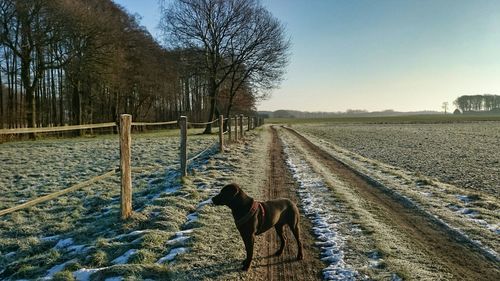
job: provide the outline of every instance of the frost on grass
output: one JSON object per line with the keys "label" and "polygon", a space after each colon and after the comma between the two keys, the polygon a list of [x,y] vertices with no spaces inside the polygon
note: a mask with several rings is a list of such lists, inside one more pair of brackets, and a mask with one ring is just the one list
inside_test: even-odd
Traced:
{"label": "frost on grass", "polygon": [[[247,135],[245,142],[231,144],[231,151],[223,154],[217,154],[194,169],[195,176],[192,182],[199,192],[203,195],[193,211],[198,217],[197,221],[190,225],[196,226],[195,230],[190,229],[179,231],[190,237],[185,246],[177,246],[173,248],[187,248],[188,251],[175,257],[175,262],[169,262],[167,267],[173,270],[172,280],[245,280],[245,276],[239,270],[239,265],[244,257],[244,247],[235,227],[229,209],[210,205],[211,197],[217,194],[224,185],[231,182],[238,182],[245,190],[249,194],[255,198],[259,198],[260,190],[265,178],[263,173],[266,163],[266,157],[262,157],[265,153],[267,146],[258,135],[252,132]],[[178,238],[180,233],[170,239]],[[165,258],[171,252],[165,252]]]}
{"label": "frost on grass", "polygon": [[[299,131],[307,133],[309,139],[348,165],[386,186],[417,206],[473,244],[479,247],[487,255],[499,260],[500,246],[497,239],[500,232],[500,202],[498,198],[499,173],[492,172],[500,167],[499,161],[492,159],[500,157],[496,144],[498,131],[491,130],[491,126],[498,125],[495,121],[490,123],[414,125],[361,125],[347,124],[331,126],[300,126]],[[478,138],[479,134],[485,138],[481,142]],[[453,141],[445,141],[448,137],[453,137]]]}
{"label": "frost on grass", "polygon": [[[8,255],[0,255],[0,279],[17,279],[21,276],[28,279],[45,278],[48,272],[53,274],[75,260],[83,268],[73,273],[76,280],[88,280],[93,273],[105,271],[108,277],[113,277],[113,272],[121,270],[120,266],[128,266],[127,275],[142,279],[140,274],[165,276],[164,269],[155,268],[155,273],[138,269],[143,265],[153,264],[173,247],[184,244],[188,241],[185,237],[172,241],[172,246],[166,243],[173,234],[188,235],[189,231],[181,232],[181,226],[189,219],[185,216],[193,211],[201,200],[196,189],[190,183],[182,184],[177,170],[178,154],[178,138],[165,137],[161,134],[133,135],[132,167],[153,167],[140,173],[133,173],[133,217],[125,223],[119,221],[119,177],[115,176],[98,182],[87,188],[33,207],[28,211],[21,211],[3,217],[0,221],[0,247],[3,253],[13,253]],[[109,138],[58,140],[1,144],[0,161],[6,160],[7,165],[0,166],[0,173],[7,176],[0,179],[0,190],[5,199],[0,202],[0,209],[60,189],[102,173],[118,165],[118,141],[115,137]],[[195,155],[213,145],[216,136],[190,136],[188,156]],[[190,165],[203,165],[214,150],[210,149]],[[24,270],[20,276],[19,269]]]}
{"label": "frost on grass", "polygon": [[300,131],[323,139],[366,157],[408,170],[436,178],[441,181],[464,187],[469,190],[484,192],[493,195],[498,195],[498,187],[500,183],[500,170],[499,130],[500,122],[473,122],[471,123],[434,124],[339,124],[303,125],[297,127]]}

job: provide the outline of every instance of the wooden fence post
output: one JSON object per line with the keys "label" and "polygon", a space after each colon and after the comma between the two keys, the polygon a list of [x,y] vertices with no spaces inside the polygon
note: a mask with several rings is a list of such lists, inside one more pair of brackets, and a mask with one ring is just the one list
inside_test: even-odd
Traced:
{"label": "wooden fence post", "polygon": [[234,118],[235,123],[234,126],[235,131],[234,135],[234,139],[236,143],[237,142],[239,137],[238,134],[238,118],[237,114]]}
{"label": "wooden fence post", "polygon": [[244,137],[243,122],[243,114],[240,114],[239,119],[240,131],[241,139],[245,138]]}
{"label": "wooden fence post", "polygon": [[223,115],[220,115],[219,118],[219,152],[222,153],[224,149],[224,137],[223,124],[224,120]]}
{"label": "wooden fence post", "polygon": [[132,212],[132,191],[131,168],[131,128],[132,116],[128,114],[122,114],[120,117],[120,160],[121,182],[121,219],[123,220],[127,219],[131,216]]}
{"label": "wooden fence post", "polygon": [[181,176],[183,177],[187,175],[187,117],[185,116],[181,116],[178,122],[180,129],[180,160]]}

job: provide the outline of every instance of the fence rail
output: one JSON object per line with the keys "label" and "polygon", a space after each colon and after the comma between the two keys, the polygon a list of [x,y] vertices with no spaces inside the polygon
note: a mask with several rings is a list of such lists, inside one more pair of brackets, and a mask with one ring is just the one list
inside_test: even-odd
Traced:
{"label": "fence rail", "polygon": [[[219,153],[224,153],[224,135],[228,133],[228,141],[231,141],[231,117],[224,118],[221,114],[218,119],[209,122],[203,123],[196,123],[188,122],[187,117],[183,116],[177,121],[157,122],[150,123],[142,122],[132,122],[132,116],[127,114],[120,115],[120,167],[85,181],[76,184],[68,188],[42,196],[19,205],[6,209],[0,210],[0,216],[4,215],[36,205],[77,190],[96,182],[112,176],[120,171],[121,180],[122,184],[121,189],[121,218],[126,219],[130,217],[132,213],[132,186],[131,173],[160,168],[156,166],[143,168],[135,168],[131,167],[131,126],[144,126],[169,125],[178,124],[180,129],[181,144],[180,147],[180,167],[182,176],[187,176],[187,166],[188,162],[195,160],[213,147],[213,144],[199,153],[187,160],[187,125],[205,125],[219,122],[219,140]],[[7,134],[40,133],[55,132],[75,130],[116,127],[116,123],[102,123],[100,124],[93,124],[55,127],[35,128],[5,129],[0,130],[0,135]],[[235,132],[234,137],[234,141],[244,138],[243,121],[243,115],[234,116],[234,126]],[[248,130],[254,129],[262,124],[262,118],[256,118],[251,122],[251,117],[248,117]],[[227,126],[228,130],[224,131],[224,121],[228,122]]]}
{"label": "fence rail", "polygon": [[63,126],[54,127],[32,128],[28,128],[6,129],[0,129],[0,135],[11,134],[15,134],[36,133],[59,132],[64,131],[79,130],[88,129],[105,128],[110,127],[114,127],[117,125],[114,123],[102,123],[98,124],[79,125]]}
{"label": "fence rail", "polygon": [[150,123],[144,122],[132,122],[132,126],[150,126],[167,125],[171,125],[176,124],[179,122],[177,121],[168,121],[164,122],[154,122]]}

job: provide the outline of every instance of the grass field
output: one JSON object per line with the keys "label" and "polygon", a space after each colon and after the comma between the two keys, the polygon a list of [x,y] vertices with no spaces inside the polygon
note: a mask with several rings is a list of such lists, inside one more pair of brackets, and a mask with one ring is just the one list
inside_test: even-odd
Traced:
{"label": "grass field", "polygon": [[[189,136],[189,157],[210,146],[207,154],[190,164],[190,177],[181,178],[178,169],[178,131],[166,131],[133,135],[132,167],[158,167],[152,170],[133,174],[133,218],[125,222],[119,221],[119,203],[120,183],[118,175],[96,183],[81,190],[22,211],[0,217],[0,279],[7,280],[247,280],[252,273],[239,272],[239,266],[244,256],[244,248],[228,208],[208,205],[207,200],[228,182],[239,182],[255,199],[262,199],[262,188],[273,175],[269,175],[271,138],[269,129],[248,132],[246,141],[230,144],[224,153],[218,154],[216,135],[204,136],[193,130]],[[414,122],[382,122],[365,119],[361,121],[295,120],[292,126],[326,151],[416,203],[425,210],[484,246],[494,255],[499,251],[500,220],[498,213],[500,203],[497,197],[500,180],[499,121],[463,120],[459,122],[439,122],[434,119],[412,117]],[[328,219],[339,235],[344,235],[345,242],[339,243],[339,253],[344,253],[346,266],[361,276],[367,275],[374,280],[413,276],[406,260],[414,254],[410,249],[404,259],[400,252],[387,247],[387,236],[372,229],[374,218],[380,217],[377,209],[367,210],[353,197],[343,197],[350,187],[335,180],[334,174],[320,165],[321,160],[305,149],[297,139],[280,129],[279,134],[286,148],[284,152],[296,167],[310,167],[295,176],[295,187],[310,184],[312,189],[300,195],[307,199],[298,206],[302,208],[312,194],[316,203],[334,202],[318,208],[321,212],[332,209]],[[0,190],[3,196],[0,204],[3,209],[100,174],[118,165],[118,136],[106,136],[15,142],[0,144]],[[431,262],[416,258],[412,261],[435,277],[442,273]],[[390,231],[396,242],[399,233]],[[316,190],[316,183],[326,188]],[[405,259],[404,267],[398,264]]]}
{"label": "grass field", "polygon": [[457,228],[461,229],[471,237],[498,252],[500,245],[499,237],[500,233],[500,201],[497,196],[500,192],[500,121],[475,121],[468,119],[457,122],[436,122],[436,119],[416,119],[420,123],[392,123],[388,122],[378,123],[369,121],[345,123],[339,122],[295,123],[290,125],[333,153],[339,153],[348,161],[352,161],[358,170],[362,170],[388,185],[392,189],[404,194],[422,206]]}
{"label": "grass field", "polygon": [[[175,247],[177,243],[165,244],[170,238],[183,234],[180,230],[196,224],[195,220],[186,222],[186,218],[206,194],[190,181],[182,182],[178,171],[179,139],[176,134],[168,131],[132,135],[132,167],[154,167],[149,171],[133,174],[133,208],[136,214],[124,224],[119,219],[119,206],[120,184],[119,175],[102,180],[80,190],[30,208],[0,217],[0,279],[30,279],[45,278],[59,280],[74,280],[70,272],[90,268],[80,272],[85,275],[95,268],[107,267],[102,276],[115,275],[134,275],[140,279],[150,276],[163,280],[169,276],[169,271],[165,266],[157,265],[157,261]],[[117,136],[110,135],[91,138],[54,139],[0,144],[0,167],[1,210],[88,179],[117,166],[119,161],[119,149]],[[208,155],[216,153],[217,135],[201,135],[195,130],[189,133],[188,158],[209,147]],[[206,162],[206,158],[190,164],[193,169]]]}
{"label": "grass field", "polygon": [[480,115],[463,115],[442,114],[438,115],[417,115],[395,116],[373,117],[342,116],[330,118],[310,118],[306,119],[296,118],[273,118],[265,119],[265,123],[270,124],[295,124],[318,123],[351,123],[374,124],[414,124],[437,123],[454,123],[467,122],[490,121],[500,121],[500,116]]}
{"label": "grass field", "polygon": [[358,123],[333,123],[299,124],[295,125],[299,130],[327,141],[368,158],[374,159],[413,172],[432,177],[444,182],[450,183],[476,191],[481,191],[493,195],[499,193],[500,179],[500,152],[498,148],[500,144],[500,121],[484,121],[482,122],[433,123],[406,124],[388,123],[380,124]]}

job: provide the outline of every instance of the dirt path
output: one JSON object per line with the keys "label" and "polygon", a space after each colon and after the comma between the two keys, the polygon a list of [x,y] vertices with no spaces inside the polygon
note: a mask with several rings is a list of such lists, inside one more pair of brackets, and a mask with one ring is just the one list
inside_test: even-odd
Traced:
{"label": "dirt path", "polygon": [[[412,249],[407,253],[401,253],[415,264],[419,264],[428,271],[434,271],[445,280],[500,280],[500,267],[498,263],[487,258],[472,246],[456,237],[443,227],[438,225],[424,214],[406,206],[395,198],[371,184],[327,153],[297,133],[290,131],[296,137],[297,145],[301,146],[329,172],[336,175],[349,184],[355,193],[367,203],[362,206],[378,220],[393,229],[394,233],[407,249]],[[412,279],[418,279],[422,276],[406,276]],[[395,249],[392,255],[398,255],[398,249]]]}
{"label": "dirt path", "polygon": [[[319,257],[319,251],[314,245],[314,237],[312,236],[311,225],[307,218],[302,215],[300,223],[302,239],[304,246],[304,260],[300,261],[296,261],[297,250],[296,243],[288,227],[285,227],[285,234],[287,238],[287,245],[281,257],[274,257],[273,254],[279,247],[279,243],[274,230],[270,230],[262,235],[257,237],[255,257],[253,262],[253,266],[248,275],[247,280],[321,280],[321,271],[325,266]],[[270,129],[272,136],[271,144],[268,150],[269,166],[267,173],[267,181],[262,191],[262,200],[267,200],[282,197],[290,198],[293,202],[299,202],[295,191],[295,183],[286,166],[281,143],[278,137],[275,129]]]}

